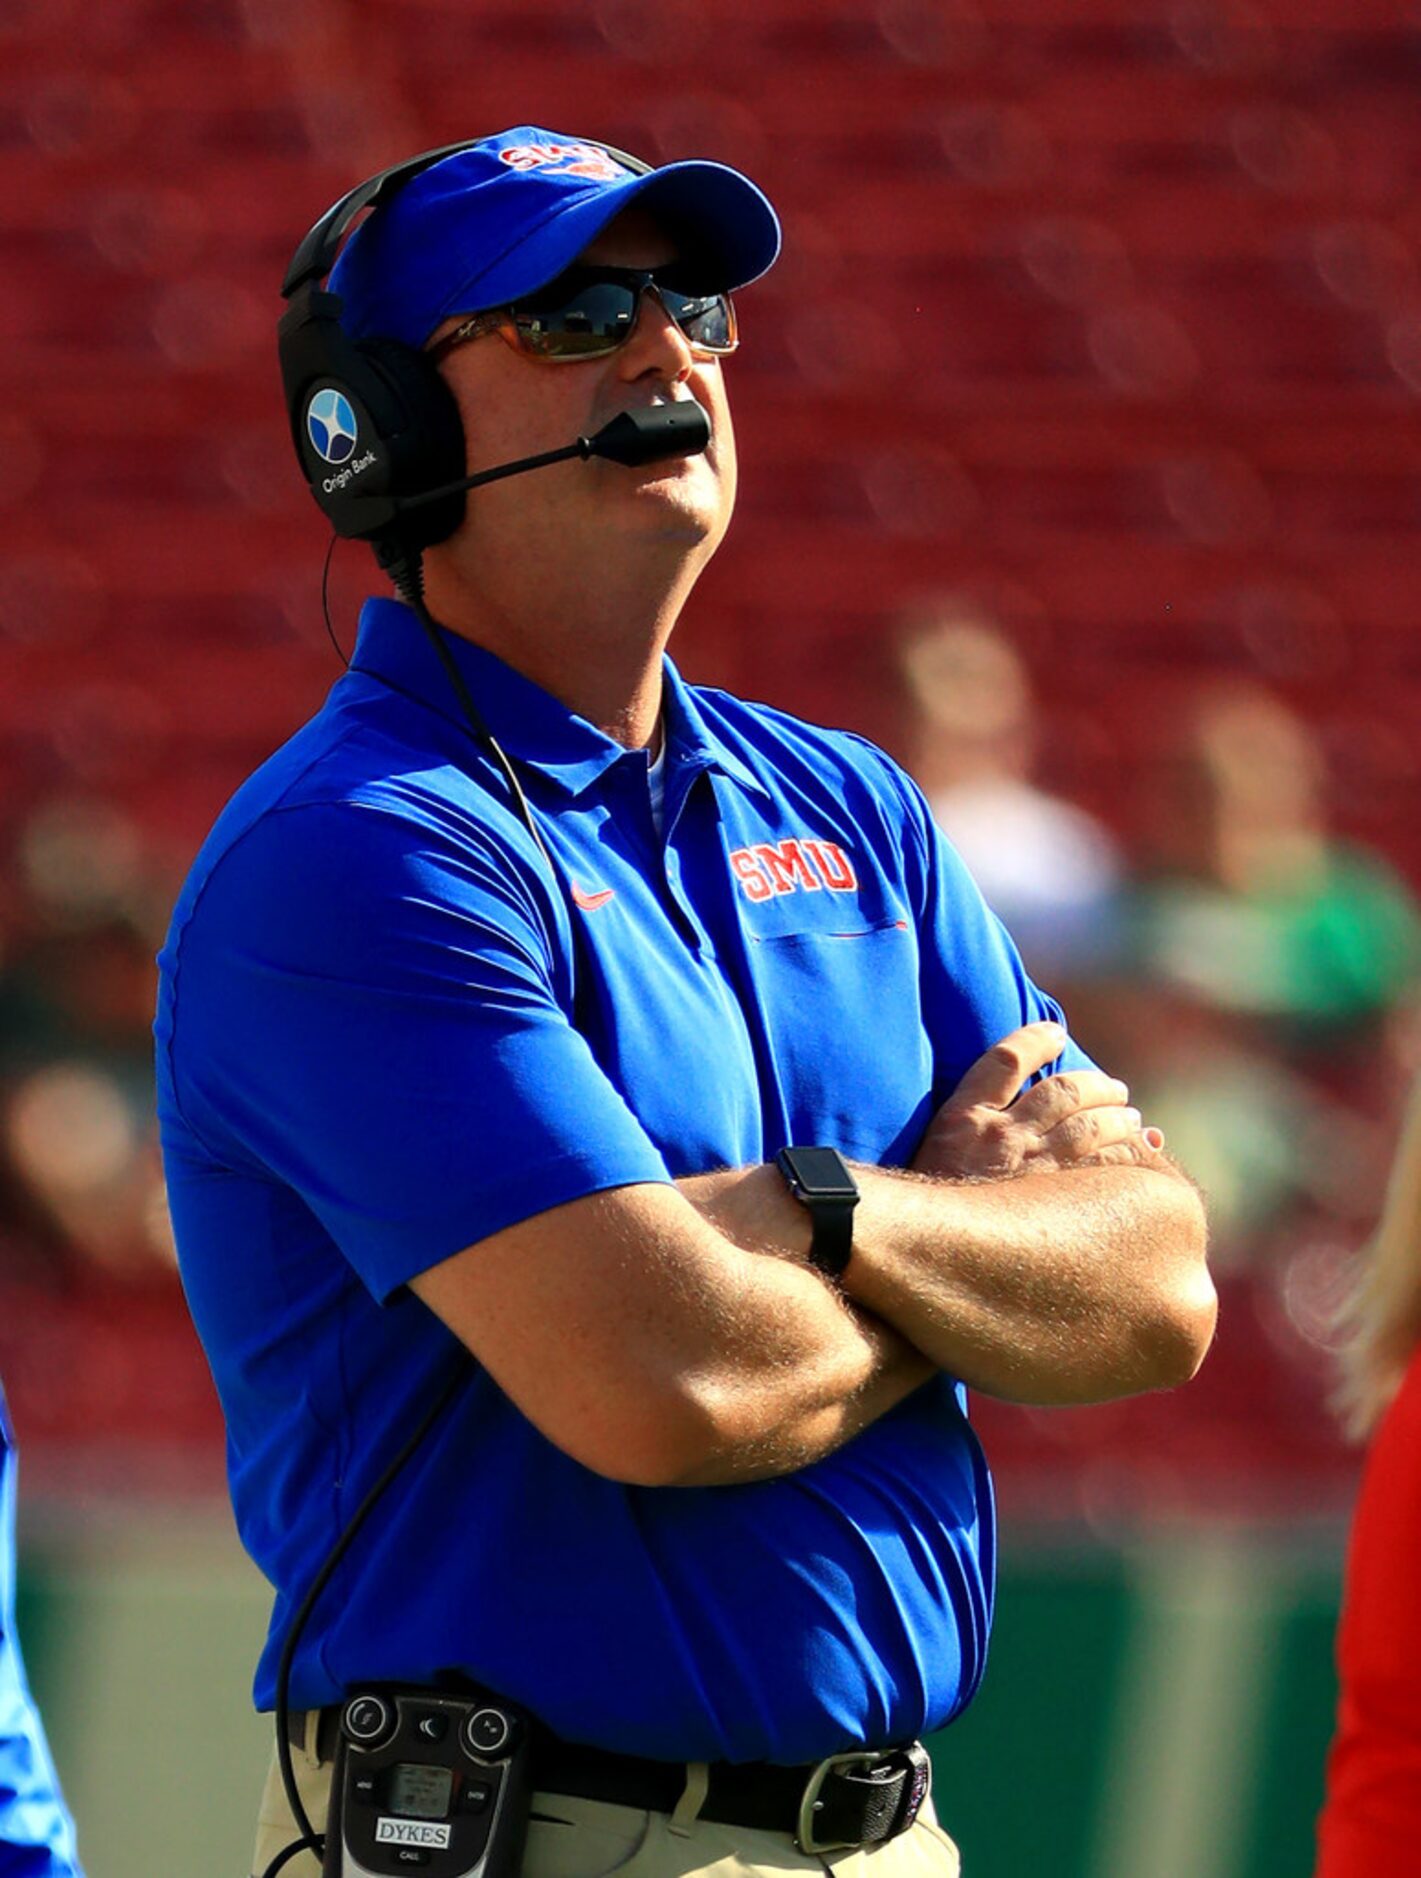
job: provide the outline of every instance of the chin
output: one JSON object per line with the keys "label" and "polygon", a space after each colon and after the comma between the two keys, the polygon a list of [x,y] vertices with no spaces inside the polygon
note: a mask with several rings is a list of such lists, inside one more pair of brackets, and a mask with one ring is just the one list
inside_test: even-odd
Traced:
{"label": "chin", "polygon": [[697,540],[723,534],[729,518],[722,501],[719,485],[707,488],[703,477],[697,475],[695,465],[684,461],[674,465],[648,465],[637,476],[630,490],[632,513],[644,515],[659,514],[664,524]]}

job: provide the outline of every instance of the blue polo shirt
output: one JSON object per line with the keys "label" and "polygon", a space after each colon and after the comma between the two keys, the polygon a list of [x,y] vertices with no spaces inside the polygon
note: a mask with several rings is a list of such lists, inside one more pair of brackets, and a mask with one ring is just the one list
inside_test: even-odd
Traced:
{"label": "blue polo shirt", "polygon": [[[272,1706],[276,1663],[294,1606],[369,1486],[418,1420],[457,1346],[406,1287],[411,1276],[512,1223],[596,1190],[766,1161],[789,1141],[830,1144],[861,1162],[904,1165],[935,1108],[981,1051],[1022,1022],[1060,1014],[1038,990],[905,775],[867,743],[666,675],[664,827],[652,817],[645,750],[626,750],[488,653],[450,636],[460,670],[522,778],[558,876],[552,878],[415,620],[393,600],[365,606],[354,659],[320,713],[247,782],[220,817],[182,892],[163,954],[157,1027],[162,1137],[182,1274],[227,1416],[231,1489],[242,1538],[277,1590],[255,1698]],[[526,1705],[566,1738],[663,1758],[802,1761],[939,1727],[969,1700],[982,1672],[992,1600],[991,1483],[955,1382],[937,1378],[832,1456],[777,1480],[693,1490],[628,1487],[582,1468],[543,1437],[476,1366],[465,1388],[393,1486],[318,1606],[294,1663],[293,1704],[325,1705],[355,1681],[460,1671]]]}
{"label": "blue polo shirt", "polygon": [[62,1799],[44,1733],[30,1694],[16,1634],[14,1532],[16,1470],[12,1431],[4,1395],[0,1388],[0,1873],[6,1878],[82,1878],[75,1847],[74,1829]]}

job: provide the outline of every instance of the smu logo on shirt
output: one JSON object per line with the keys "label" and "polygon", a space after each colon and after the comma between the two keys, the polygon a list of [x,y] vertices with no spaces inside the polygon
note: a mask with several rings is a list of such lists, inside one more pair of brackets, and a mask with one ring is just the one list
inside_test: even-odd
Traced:
{"label": "smu logo on shirt", "polygon": [[582,143],[535,143],[508,147],[499,153],[502,162],[519,171],[542,170],[607,182],[615,181],[629,173],[598,146]]}
{"label": "smu logo on shirt", "polygon": [[857,890],[858,880],[853,865],[838,843],[801,836],[774,843],[758,843],[732,850],[729,858],[743,895],[754,903],[797,891],[828,891],[843,893]]}

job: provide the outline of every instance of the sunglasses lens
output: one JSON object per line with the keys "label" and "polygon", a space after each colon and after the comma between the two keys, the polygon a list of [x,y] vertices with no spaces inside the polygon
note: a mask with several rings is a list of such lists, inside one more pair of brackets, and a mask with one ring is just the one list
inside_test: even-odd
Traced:
{"label": "sunglasses lens", "polygon": [[729,297],[724,295],[690,296],[665,287],[662,291],[662,298],[667,310],[692,346],[716,353],[724,353],[733,349],[735,342],[734,318]]}
{"label": "sunglasses lens", "polygon": [[543,356],[570,357],[596,356],[613,350],[630,334],[636,318],[637,298],[634,286],[608,281],[571,286],[556,295],[549,289],[536,301],[523,303],[515,312],[515,323],[526,348]]}
{"label": "sunglasses lens", "polygon": [[[641,296],[638,276],[619,277],[612,269],[597,278],[577,269],[559,278],[515,307],[513,317],[523,348],[541,357],[564,359],[589,358],[605,355],[623,344],[635,326]],[[657,283],[665,307],[693,347],[713,353],[729,352],[735,345],[734,314],[726,295],[691,295]]]}

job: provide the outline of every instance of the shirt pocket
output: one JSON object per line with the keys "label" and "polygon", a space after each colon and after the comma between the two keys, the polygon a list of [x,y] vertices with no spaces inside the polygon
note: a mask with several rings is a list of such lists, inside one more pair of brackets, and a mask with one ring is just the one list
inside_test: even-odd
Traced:
{"label": "shirt pocket", "polygon": [[839,918],[752,941],[749,949],[784,1126],[791,1142],[832,1146],[859,1160],[894,1165],[908,1160],[927,1120],[932,1089],[932,1054],[922,1020],[917,935],[905,919],[888,917],[866,921],[856,907],[844,907]]}

